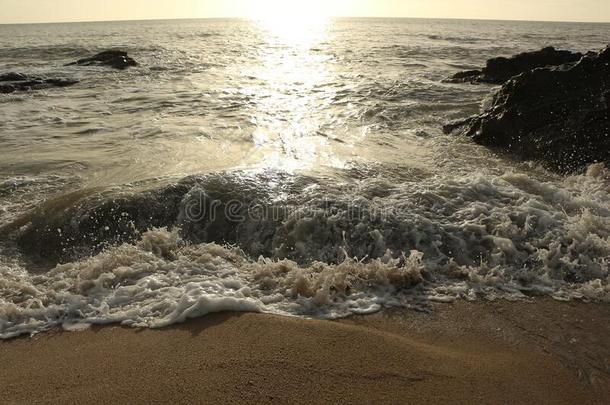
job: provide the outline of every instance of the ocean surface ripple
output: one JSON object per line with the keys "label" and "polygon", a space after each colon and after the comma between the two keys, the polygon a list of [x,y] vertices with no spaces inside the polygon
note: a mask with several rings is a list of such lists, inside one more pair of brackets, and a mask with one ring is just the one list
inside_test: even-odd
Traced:
{"label": "ocean surface ripple", "polygon": [[[456,137],[442,135],[441,124],[477,112],[493,87],[449,84],[441,81],[459,70],[479,67],[489,58],[552,46],[579,51],[598,50],[606,45],[610,24],[582,24],[391,19],[342,19],[291,28],[242,20],[201,20],[0,26],[0,71],[79,79],[75,87],[0,95],[0,339],[35,333],[57,326],[72,329],[108,323],[158,328],[217,311],[253,311],[327,319],[375,312],[391,306],[426,310],[429,301],[521,299],[537,296],[610,302],[610,171],[596,164],[583,174],[560,178],[532,162],[518,162]],[[124,49],[141,64],[122,72],[95,66],[63,66],[69,61],[110,48]]]}

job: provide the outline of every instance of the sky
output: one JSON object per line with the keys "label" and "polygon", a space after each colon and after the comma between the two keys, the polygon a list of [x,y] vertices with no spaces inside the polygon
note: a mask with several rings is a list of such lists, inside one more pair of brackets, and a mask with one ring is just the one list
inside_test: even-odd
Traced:
{"label": "sky", "polygon": [[325,16],[456,18],[529,20],[544,21],[583,21],[610,22],[610,0],[0,0],[0,23],[60,22],[67,21],[91,21],[186,18],[247,17],[273,16],[278,17]]}

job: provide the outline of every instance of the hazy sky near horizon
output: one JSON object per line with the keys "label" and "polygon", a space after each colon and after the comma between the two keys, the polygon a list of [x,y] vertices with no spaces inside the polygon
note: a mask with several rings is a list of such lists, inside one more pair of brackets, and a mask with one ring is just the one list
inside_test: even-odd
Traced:
{"label": "hazy sky near horizon", "polygon": [[275,17],[324,16],[416,17],[447,18],[500,19],[566,21],[587,21],[610,22],[610,0],[0,0],[0,23],[8,23],[152,19],[223,17],[251,17],[272,15]]}

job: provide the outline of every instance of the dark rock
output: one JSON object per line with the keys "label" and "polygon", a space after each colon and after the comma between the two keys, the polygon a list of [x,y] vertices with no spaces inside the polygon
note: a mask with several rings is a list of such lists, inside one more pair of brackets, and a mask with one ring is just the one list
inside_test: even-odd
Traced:
{"label": "dark rock", "polygon": [[576,64],[537,69],[522,74],[507,82],[494,96],[491,106],[479,115],[460,122],[450,124],[445,127],[445,132],[449,133],[458,130],[480,144],[506,151],[523,159],[540,161],[553,170],[563,173],[578,171],[590,164],[600,162],[610,166],[610,47],[598,53],[587,54]]}
{"label": "dark rock", "polygon": [[575,53],[564,50],[557,50],[551,46],[538,51],[519,54],[510,58],[500,57],[488,60],[486,66],[481,70],[474,70],[456,73],[452,78],[446,80],[445,82],[458,83],[478,83],[501,84],[515,76],[537,68],[562,65],[568,63],[574,63],[579,61],[584,56],[580,53]]}
{"label": "dark rock", "polygon": [[7,85],[0,85],[0,94],[7,94],[15,92],[16,90],[15,86],[14,86],[10,84],[5,84]]}
{"label": "dark rock", "polygon": [[0,76],[0,82],[15,81],[24,81],[28,79],[26,75],[18,73],[12,72],[8,72],[10,73],[2,74]]}
{"label": "dark rock", "polygon": [[458,72],[449,79],[445,80],[445,82],[451,82],[458,83],[469,82],[475,79],[476,79],[480,78],[483,74],[482,70],[470,70],[466,71]]}
{"label": "dark rock", "polygon": [[18,91],[43,90],[44,89],[56,87],[65,87],[73,85],[79,82],[78,80],[67,79],[63,78],[49,78],[31,77],[24,74],[16,73],[9,73],[0,75],[0,80],[3,84],[0,85],[0,93],[6,94]]}
{"label": "dark rock", "polygon": [[459,129],[466,127],[466,126],[471,124],[477,117],[470,117],[468,118],[459,120],[451,122],[443,126],[443,131],[445,134],[449,134],[454,132]]}
{"label": "dark rock", "polygon": [[67,65],[85,65],[83,66],[96,65],[109,66],[113,68],[123,70],[132,66],[138,66],[138,63],[125,52],[116,50],[109,50],[97,54],[91,57],[80,59],[75,62],[70,63]]}

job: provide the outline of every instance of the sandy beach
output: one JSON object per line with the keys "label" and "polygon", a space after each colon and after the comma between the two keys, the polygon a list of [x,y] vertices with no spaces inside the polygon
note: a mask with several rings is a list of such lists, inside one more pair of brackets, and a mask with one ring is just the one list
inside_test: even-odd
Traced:
{"label": "sandy beach", "polygon": [[561,303],[545,299],[528,302],[495,302],[434,305],[429,313],[400,310],[333,322],[300,319],[258,314],[216,314],[162,330],[135,329],[115,326],[99,327],[79,332],[50,331],[36,336],[0,342],[2,403],[98,403],[102,402],[145,403],[164,401],[199,403],[294,403],[330,402],[377,403],[603,403],[610,393],[610,342],[610,306],[601,304]]}

